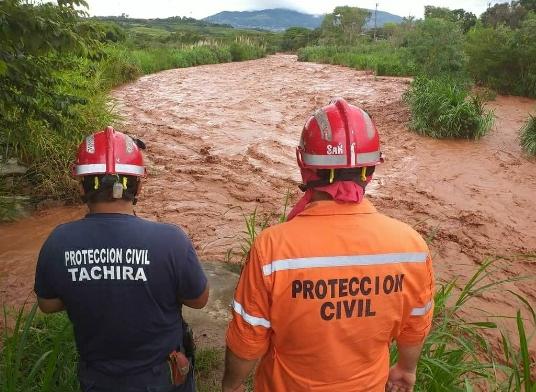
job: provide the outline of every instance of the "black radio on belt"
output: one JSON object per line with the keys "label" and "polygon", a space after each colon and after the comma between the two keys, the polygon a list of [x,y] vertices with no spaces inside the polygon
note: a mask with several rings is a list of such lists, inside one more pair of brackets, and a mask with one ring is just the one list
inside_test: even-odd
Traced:
{"label": "black radio on belt", "polygon": [[188,357],[192,358],[195,356],[195,352],[196,348],[194,340],[193,332],[191,328],[188,324],[188,323],[183,320],[182,319],[183,337],[183,346],[185,351],[185,355]]}

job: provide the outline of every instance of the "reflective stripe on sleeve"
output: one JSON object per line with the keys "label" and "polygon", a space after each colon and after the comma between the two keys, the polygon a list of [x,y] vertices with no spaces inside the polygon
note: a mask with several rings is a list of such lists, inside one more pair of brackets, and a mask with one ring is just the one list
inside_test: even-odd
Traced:
{"label": "reflective stripe on sleeve", "polygon": [[423,307],[419,307],[413,308],[411,312],[411,316],[423,316],[427,314],[429,312],[433,305],[434,301],[432,300],[431,300]]}
{"label": "reflective stripe on sleeve", "polygon": [[233,310],[238,314],[249,324],[253,326],[261,326],[266,328],[270,328],[271,324],[269,320],[259,317],[253,316],[247,313],[244,309],[242,305],[235,300],[233,302]]}
{"label": "reflective stripe on sleeve", "polygon": [[424,263],[427,258],[427,253],[391,253],[387,254],[380,254],[366,255],[350,256],[316,257],[278,260],[263,266],[262,268],[264,276],[268,276],[277,271],[311,268],[339,267],[348,266],[360,266],[405,263]]}

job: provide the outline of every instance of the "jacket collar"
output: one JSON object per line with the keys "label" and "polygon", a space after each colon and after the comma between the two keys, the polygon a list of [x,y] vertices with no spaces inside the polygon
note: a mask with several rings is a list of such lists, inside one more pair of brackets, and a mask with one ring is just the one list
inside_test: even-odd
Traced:
{"label": "jacket collar", "polygon": [[318,201],[309,203],[304,210],[297,216],[314,216],[337,215],[366,214],[377,213],[376,209],[369,200],[365,198],[361,203],[345,202],[340,202],[332,200]]}

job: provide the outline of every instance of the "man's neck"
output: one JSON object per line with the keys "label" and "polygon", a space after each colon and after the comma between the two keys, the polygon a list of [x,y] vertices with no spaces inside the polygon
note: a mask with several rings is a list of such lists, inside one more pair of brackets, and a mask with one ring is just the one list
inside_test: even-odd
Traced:
{"label": "man's neck", "polygon": [[315,190],[314,191],[311,201],[318,201],[329,200],[333,200],[332,196],[328,193]]}
{"label": "man's neck", "polygon": [[132,202],[123,200],[119,200],[111,202],[92,203],[88,203],[89,212],[92,214],[106,213],[111,214],[109,213],[121,214],[134,215],[134,212]]}

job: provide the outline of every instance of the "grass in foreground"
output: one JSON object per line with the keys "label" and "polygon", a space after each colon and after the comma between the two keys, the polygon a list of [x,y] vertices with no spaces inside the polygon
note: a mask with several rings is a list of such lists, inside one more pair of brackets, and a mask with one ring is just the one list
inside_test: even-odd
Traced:
{"label": "grass in foreground", "polygon": [[521,145],[524,151],[529,155],[536,156],[536,116],[530,116],[525,125],[521,129],[520,133]]}
{"label": "grass in foreground", "polygon": [[447,79],[429,79],[421,77],[415,79],[410,88],[403,97],[411,109],[411,129],[420,134],[437,138],[449,138],[478,139],[486,134],[493,124],[493,113],[486,110],[481,100],[477,97],[469,95],[468,89],[461,83]]}
{"label": "grass in foreground", "polygon": [[[519,341],[512,342],[498,326],[488,318],[478,321],[465,321],[463,314],[474,314],[475,309],[467,305],[469,302],[487,292],[500,289],[502,285],[524,278],[518,277],[494,280],[493,276],[497,276],[498,269],[494,265],[495,260],[484,261],[481,266],[465,284],[459,287],[456,280],[445,283],[438,287],[435,299],[433,326],[424,346],[422,356],[418,366],[416,391],[446,391],[453,392],[478,390],[476,386],[491,391],[522,391],[521,385],[531,385],[530,375],[525,371],[530,365],[530,358],[522,353],[528,351],[528,341],[521,338],[524,333],[526,320],[521,317],[521,312],[517,312],[518,333]],[[505,346],[498,352],[492,349],[493,332],[502,334]],[[534,315],[534,310],[524,298],[512,292],[512,296],[520,298],[527,314]],[[536,320],[533,316],[529,322],[536,327]],[[514,350],[513,346],[519,346],[520,350]]]}

